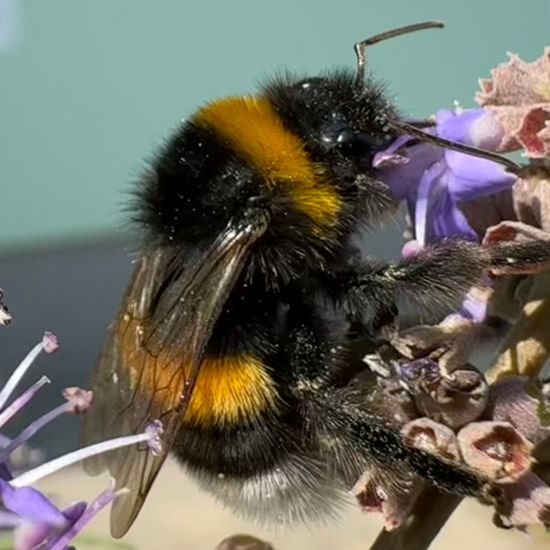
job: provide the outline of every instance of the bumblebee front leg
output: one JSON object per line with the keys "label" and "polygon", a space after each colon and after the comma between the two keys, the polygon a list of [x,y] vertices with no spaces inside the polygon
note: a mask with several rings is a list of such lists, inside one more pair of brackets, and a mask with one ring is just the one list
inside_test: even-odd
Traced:
{"label": "bumblebee front leg", "polygon": [[487,272],[497,275],[524,274],[547,268],[550,264],[550,243],[545,241],[505,244],[487,247],[464,241],[442,241],[436,246],[424,249],[414,256],[396,263],[380,262],[367,259],[360,259],[342,269],[338,268],[330,273],[336,298],[341,301],[352,317],[359,320],[369,319],[373,321],[387,317],[387,311],[395,311],[395,302],[403,300],[419,310],[440,314],[449,313],[459,305],[470,287],[481,285],[482,273]]}
{"label": "bumblebee front leg", "polygon": [[448,241],[436,247],[426,249],[417,255],[395,263],[360,259],[355,261],[342,269],[336,269],[330,273],[333,285],[328,285],[332,290],[333,296],[347,311],[352,318],[380,326],[379,320],[386,320],[397,313],[396,302],[402,300],[421,310],[443,314],[451,311],[459,305],[465,294],[473,285],[479,284],[482,274],[488,263],[488,254],[480,247],[468,242]]}

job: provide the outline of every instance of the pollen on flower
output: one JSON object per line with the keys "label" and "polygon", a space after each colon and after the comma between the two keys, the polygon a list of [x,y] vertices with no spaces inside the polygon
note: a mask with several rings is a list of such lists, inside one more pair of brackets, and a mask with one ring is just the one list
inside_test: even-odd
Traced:
{"label": "pollen on flower", "polygon": [[160,456],[163,451],[163,447],[161,439],[164,431],[163,426],[160,420],[155,420],[148,425],[145,430],[145,434],[150,437],[147,441],[148,446],[154,456]]}
{"label": "pollen on flower", "polygon": [[498,483],[509,483],[519,479],[530,469],[532,462],[532,454],[533,445],[526,439],[509,423],[492,421],[473,422],[461,429],[458,435],[458,440],[463,459],[473,468],[484,473],[484,475]]}

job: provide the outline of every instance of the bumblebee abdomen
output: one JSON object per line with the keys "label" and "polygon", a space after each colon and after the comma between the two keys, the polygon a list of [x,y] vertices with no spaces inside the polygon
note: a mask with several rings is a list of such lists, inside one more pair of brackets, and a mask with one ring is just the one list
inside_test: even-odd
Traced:
{"label": "bumblebee abdomen", "polygon": [[345,500],[346,488],[341,478],[335,475],[329,463],[321,459],[316,444],[304,437],[304,428],[299,412],[293,408],[280,416],[262,414],[256,421],[229,426],[182,426],[172,448],[172,452],[203,489],[211,493],[223,504],[231,508],[242,516],[270,524],[305,522],[311,520],[324,520],[334,515]]}

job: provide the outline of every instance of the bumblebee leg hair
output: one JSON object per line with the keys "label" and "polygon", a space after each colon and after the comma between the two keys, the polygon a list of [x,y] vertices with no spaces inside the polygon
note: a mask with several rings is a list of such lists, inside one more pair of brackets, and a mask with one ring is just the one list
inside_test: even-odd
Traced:
{"label": "bumblebee leg hair", "polygon": [[406,444],[397,428],[373,412],[366,410],[357,403],[353,403],[357,398],[351,399],[346,396],[346,390],[326,394],[321,405],[326,416],[331,416],[339,431],[339,437],[346,439],[349,446],[362,450],[373,463],[373,467],[386,468],[400,472],[404,467],[431,484],[444,491],[465,496],[479,496],[483,491],[486,481],[473,472],[460,465],[449,462],[422,450],[410,447]]}
{"label": "bumblebee leg hair", "polygon": [[472,243],[455,241],[447,241],[436,247],[425,249],[420,254],[397,263],[383,262],[363,258],[340,270],[333,271],[330,276],[334,278],[335,299],[343,303],[352,317],[361,320],[376,320],[388,308],[394,308],[397,299],[404,299],[418,308],[444,314],[458,306],[464,295],[472,285],[479,283],[481,276],[488,263],[488,256],[484,249]]}
{"label": "bumblebee leg hair", "polygon": [[540,239],[532,241],[508,243],[504,243],[488,247],[487,249],[490,255],[490,268],[492,272],[497,275],[507,275],[518,274],[522,275],[539,272],[545,270],[550,269],[550,241]]}
{"label": "bumblebee leg hair", "polygon": [[398,427],[383,413],[385,405],[382,395],[376,395],[376,387],[371,380],[358,374],[347,380],[343,379],[339,388],[335,383],[338,374],[346,370],[328,349],[327,336],[319,333],[307,325],[308,321],[303,318],[302,324],[291,331],[290,340],[286,349],[289,354],[295,377],[291,384],[293,393],[299,400],[304,429],[303,440],[313,442],[312,447],[318,447],[322,461],[332,467],[336,476],[350,488],[366,470],[379,473],[387,484],[397,486],[403,483],[407,472],[412,472],[437,487],[448,492],[469,496],[479,496],[485,486],[485,480],[469,470],[421,450],[408,446],[402,438]]}
{"label": "bumblebee leg hair", "polygon": [[470,242],[449,240],[425,249],[415,256],[396,263],[380,262],[367,259],[362,259],[342,270],[336,270],[330,275],[335,278],[336,288],[353,318],[376,320],[399,299],[404,299],[420,310],[443,314],[450,312],[459,305],[465,294],[471,287],[480,284],[482,273],[487,270],[498,275],[527,273],[550,267],[550,242],[541,240],[522,243],[502,244],[486,247]]}

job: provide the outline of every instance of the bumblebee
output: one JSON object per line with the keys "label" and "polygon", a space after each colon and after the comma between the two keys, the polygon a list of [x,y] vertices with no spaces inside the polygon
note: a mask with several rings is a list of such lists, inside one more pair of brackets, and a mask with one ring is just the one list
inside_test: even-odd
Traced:
{"label": "bumblebee", "polygon": [[87,465],[92,474],[108,468],[119,486],[132,489],[114,503],[111,515],[112,535],[122,537],[135,519],[168,453],[172,454],[198,483],[222,502],[247,516],[282,522],[303,521],[331,516],[359,476],[368,468],[380,468],[388,478],[402,470],[412,471],[440,488],[466,495],[478,495],[483,481],[472,473],[417,449],[408,448],[391,422],[368,403],[369,386],[359,382],[367,367],[352,352],[358,335],[374,347],[379,330],[395,318],[398,298],[431,307],[454,306],[492,263],[506,262],[507,256],[467,243],[449,242],[402,263],[386,263],[366,258],[352,246],[353,236],[364,226],[396,210],[387,186],[377,180],[371,158],[403,132],[416,130],[403,122],[381,86],[365,75],[365,47],[390,36],[438,25],[430,23],[402,28],[356,44],[357,71],[341,70],[310,78],[279,77],[267,83],[253,96],[224,98],[203,106],[175,132],[155,158],[136,191],[135,216],[144,236],[134,273],[116,320],[111,327],[92,380],[95,402],[84,422],[84,439],[88,443],[123,434],[141,432],[150,420],[161,419],[164,425],[164,449],[160,457],[138,448],[110,453]]}

